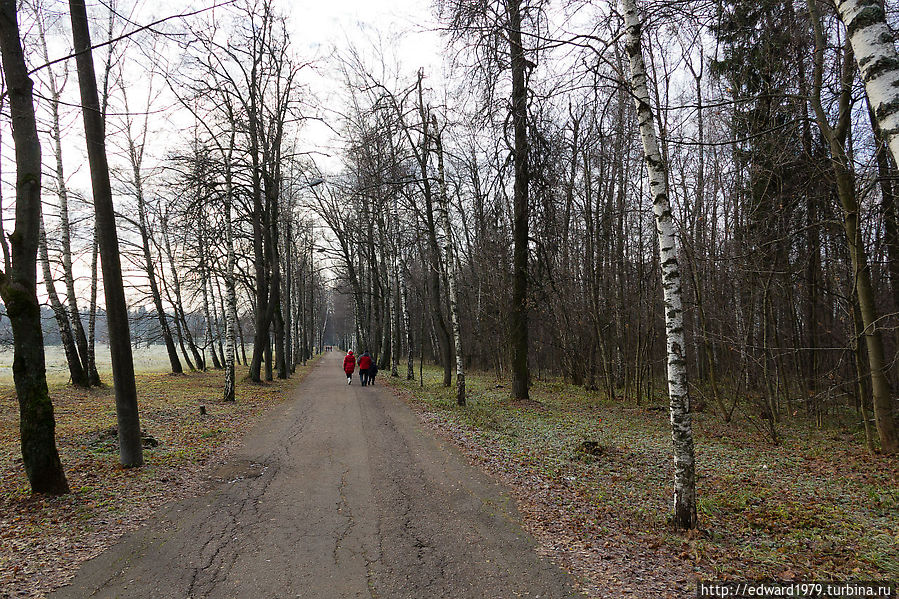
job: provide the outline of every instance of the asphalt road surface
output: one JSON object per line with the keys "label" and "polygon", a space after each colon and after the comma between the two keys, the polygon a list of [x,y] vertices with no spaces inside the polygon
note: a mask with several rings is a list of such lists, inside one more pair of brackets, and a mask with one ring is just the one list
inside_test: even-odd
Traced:
{"label": "asphalt road surface", "polygon": [[274,411],[246,437],[243,451],[216,473],[208,493],[170,505],[98,557],[85,563],[71,584],[50,595],[55,598],[118,597],[149,598],[247,597],[254,599],[292,597],[317,598],[545,598],[578,597],[567,574],[535,553],[534,540],[519,526],[514,504],[499,484],[466,462],[465,457],[421,428],[415,414],[381,385],[362,388],[356,375],[350,387],[341,371],[342,353],[329,353],[295,390],[292,399]]}

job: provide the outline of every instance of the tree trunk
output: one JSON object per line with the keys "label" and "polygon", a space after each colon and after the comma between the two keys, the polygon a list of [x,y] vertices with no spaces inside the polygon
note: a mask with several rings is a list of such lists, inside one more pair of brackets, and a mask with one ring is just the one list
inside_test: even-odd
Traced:
{"label": "tree trunk", "polygon": [[874,440],[867,408],[870,386],[867,380],[868,369],[866,367],[865,345],[860,342],[864,327],[862,321],[861,313],[857,301],[852,301],[853,323],[853,334],[851,346],[853,350],[857,384],[858,402],[862,417],[866,448],[869,454],[875,454]]}
{"label": "tree trunk", "polygon": [[265,381],[270,382],[274,380],[273,371],[273,363],[272,340],[271,332],[266,337],[264,341],[265,344],[263,349],[264,363],[264,373]]}
{"label": "tree trunk", "polygon": [[428,165],[430,157],[430,137],[427,133],[429,125],[428,110],[423,100],[423,71],[419,71],[417,86],[418,94],[418,107],[422,130],[420,145],[417,153],[425,205],[425,222],[430,262],[427,276],[431,309],[431,321],[436,331],[437,341],[435,348],[439,350],[441,365],[444,371],[443,385],[449,387],[452,382],[452,351],[450,335],[443,313],[442,295],[440,291],[442,266],[440,249],[434,216],[434,201]]}
{"label": "tree trunk", "polygon": [[444,262],[446,273],[455,354],[457,383],[457,392],[456,397],[458,405],[464,406],[466,402],[466,393],[459,310],[457,283],[457,273],[452,230],[449,215],[449,202],[447,188],[445,179],[442,137],[438,127],[436,116],[432,115],[432,126],[438,165],[438,173],[439,197],[438,202],[441,225],[444,230],[443,245]]}
{"label": "tree trunk", "polygon": [[216,346],[218,350],[221,364],[223,368],[226,361],[224,343],[222,337],[222,329],[225,319],[225,311],[224,300],[222,292],[221,283],[218,276],[214,276],[210,278],[210,292],[212,297],[213,320],[216,333]]}
{"label": "tree trunk", "polygon": [[408,295],[408,287],[405,275],[407,270],[403,267],[400,276],[400,288],[402,308],[403,327],[406,333],[407,351],[407,369],[406,380],[414,380],[415,376],[414,367],[414,337],[411,323],[411,319]]}
{"label": "tree trunk", "polygon": [[687,381],[683,325],[682,292],[674,224],[667,189],[667,167],[660,153],[650,104],[646,70],[643,59],[641,35],[642,23],[635,0],[620,0],[626,28],[625,47],[630,60],[631,82],[649,179],[659,244],[659,253],[664,299],[667,346],[667,366],[675,473],[674,506],[674,523],[680,529],[694,529],[697,524],[694,449]]}
{"label": "tree trunk", "polygon": [[[397,254],[397,248],[395,245],[392,260],[393,271],[392,276],[393,284],[391,288],[392,299],[390,304],[391,310],[391,377],[399,377],[399,365],[401,346],[400,337],[399,312],[397,309],[397,305],[400,301],[398,257]],[[394,226],[398,225],[394,211]]]}
{"label": "tree trunk", "polygon": [[[269,208],[269,227],[268,242],[269,246],[267,253],[271,270],[269,308],[270,313],[267,317],[267,321],[271,326],[277,351],[276,356],[277,360],[278,378],[287,378],[286,366],[283,362],[284,333],[283,328],[284,322],[281,303],[281,264],[280,260],[278,227],[279,211],[278,207],[280,182],[279,167],[276,163],[274,173],[267,182],[266,187],[267,204]],[[271,351],[266,356],[266,381],[273,381]],[[266,346],[271,350],[271,335]]]}
{"label": "tree trunk", "polygon": [[[870,372],[875,421],[881,443],[881,450],[887,454],[899,453],[899,441],[893,416],[892,393],[887,375],[887,366],[881,334],[881,328],[859,216],[859,210],[851,159],[844,148],[851,123],[852,86],[851,51],[849,47],[844,48],[839,117],[836,127],[831,126],[821,101],[825,41],[820,18],[814,0],[809,0],[808,5],[815,36],[814,72],[811,102],[819,128],[830,148],[838,196],[843,210],[843,223],[849,248],[855,291],[862,319]],[[876,4],[870,4],[854,17],[855,21],[845,19],[846,10],[851,14],[855,9],[845,9],[845,5],[862,3],[854,1],[837,6],[847,25],[853,50],[858,44],[869,60],[886,57],[870,46],[876,45],[876,40],[867,39],[866,34],[888,30],[864,25],[866,21],[884,13]],[[899,113],[893,113],[896,119],[892,130],[883,125],[893,122],[889,116],[885,121],[882,114],[885,109],[872,94],[871,88],[879,92],[881,80],[891,79],[877,70],[872,71],[860,55],[859,62],[867,67],[861,69],[882,133],[899,145],[895,125],[899,124]],[[891,57],[899,63],[899,58],[893,49]],[[899,67],[897,67],[895,81],[899,84]],[[861,30],[853,31],[853,23]],[[870,77],[876,78],[873,86]]]}
{"label": "tree trunk", "polygon": [[285,322],[279,300],[278,307],[275,312],[273,323],[276,353],[276,359],[277,377],[280,379],[287,379],[289,375],[285,352],[286,331]]}
{"label": "tree trunk", "polygon": [[284,300],[284,308],[282,314],[284,321],[283,327],[284,331],[281,350],[284,354],[285,367],[288,373],[293,373],[293,324],[296,320],[293,311],[293,305],[296,300],[294,293],[294,283],[293,261],[294,257],[293,252],[294,245],[291,241],[292,224],[290,219],[291,211],[287,209],[288,217],[285,227],[285,234],[283,242],[285,248],[284,267],[284,281],[282,287],[282,293]]}
{"label": "tree trunk", "polygon": [[[98,236],[95,222],[92,240],[91,279],[89,309],[88,332],[88,346],[87,351],[88,373],[92,385],[99,386],[101,382],[96,366],[95,343],[98,285]],[[96,379],[93,378],[96,373]]]}
{"label": "tree trunk", "polygon": [[850,43],[864,83],[869,101],[881,130],[892,153],[894,161],[899,165],[899,54],[896,49],[893,34],[887,23],[882,0],[834,0],[838,15],[845,25]]}
{"label": "tree trunk", "polygon": [[511,99],[514,136],[514,168],[515,176],[513,192],[513,241],[512,294],[510,314],[510,339],[512,351],[512,398],[526,400],[529,396],[528,341],[528,311],[527,302],[528,280],[528,191],[529,182],[527,124],[527,91],[525,74],[526,62],[522,40],[521,0],[506,0],[508,19],[507,33],[509,38],[512,76],[512,92]]}
{"label": "tree trunk", "polygon": [[[190,371],[195,371],[198,369],[191,360],[190,356],[184,342],[184,335],[182,331],[181,316],[178,310],[177,306],[175,306],[175,312],[173,320],[175,327],[175,332],[181,352],[187,364]],[[171,304],[171,295],[168,290],[168,286],[166,285],[166,292]]]}
{"label": "tree trunk", "polygon": [[235,315],[234,319],[237,324],[237,329],[240,341],[241,355],[242,365],[249,365],[249,360],[247,356],[246,350],[246,346],[242,323],[240,319],[236,315],[236,303],[235,306]]}
{"label": "tree trunk", "polygon": [[39,239],[39,251],[45,286],[50,304],[59,329],[60,337],[66,357],[72,384],[79,387],[89,388],[90,384],[82,363],[80,359],[66,310],[57,294],[50,266],[45,231],[41,221]]}
{"label": "tree trunk", "polygon": [[[250,128],[250,155],[252,162],[252,188],[253,208],[251,217],[253,232],[256,306],[255,317],[255,330],[253,342],[253,351],[249,369],[250,380],[257,383],[261,382],[261,371],[263,360],[266,354],[266,348],[270,349],[269,331],[271,319],[269,308],[269,279],[266,267],[271,264],[267,245],[268,225],[268,213],[263,202],[261,167],[259,163],[258,128],[256,106],[255,86],[250,86],[250,103],[252,114],[248,115],[248,124]],[[270,362],[266,361],[266,374],[270,374]]]}
{"label": "tree trunk", "polygon": [[895,188],[893,181],[896,171],[895,165],[883,140],[883,136],[869,102],[868,107],[868,113],[876,145],[875,155],[878,171],[878,181],[881,191],[881,206],[884,223],[884,234],[883,239],[887,254],[887,270],[889,274],[890,285],[895,307],[899,308],[899,222],[897,218]]}
{"label": "tree trunk", "polygon": [[[223,401],[235,401],[235,364],[237,312],[236,306],[235,271],[236,256],[234,248],[232,213],[232,177],[230,157],[230,152],[225,163],[226,178],[225,201],[225,213],[227,268],[225,275],[226,295],[227,300],[226,327],[227,342],[226,346],[225,381],[223,396]],[[233,148],[233,133],[232,142],[228,149]]]}
{"label": "tree trunk", "polygon": [[209,271],[207,267],[206,260],[205,245],[207,242],[205,235],[201,235],[199,240],[199,261],[201,292],[202,296],[204,317],[206,326],[207,345],[210,349],[214,369],[219,371],[222,367],[215,349],[215,339],[216,329],[211,316],[208,287],[209,279]]}
{"label": "tree trunk", "polygon": [[843,208],[844,218],[844,227],[847,236],[853,272],[855,273],[855,290],[862,318],[870,371],[875,421],[879,436],[883,453],[893,454],[899,451],[899,439],[895,426],[892,405],[892,393],[886,373],[887,367],[877,310],[874,290],[871,282],[867,256],[858,216],[858,207],[854,194],[854,185],[849,174],[845,170],[834,166],[841,171],[837,177],[838,191]]}
{"label": "tree trunk", "polygon": [[10,237],[11,257],[9,271],[0,273],[0,293],[13,329],[14,347],[13,374],[20,411],[20,440],[24,467],[33,493],[66,494],[69,490],[55,443],[55,421],[46,381],[45,360],[40,311],[36,293],[36,267],[39,238],[41,205],[41,151],[33,105],[33,84],[28,74],[20,39],[15,0],[1,0],[0,5],[0,53],[9,101],[16,160],[16,203],[15,230]]}
{"label": "tree trunk", "polygon": [[249,376],[252,381],[257,383],[261,382],[261,370],[265,346],[268,342],[268,323],[266,319],[268,298],[267,278],[265,272],[264,252],[261,248],[262,244],[261,232],[257,230],[265,226],[255,221],[261,217],[254,214],[253,219],[255,257],[254,261],[256,273],[255,285],[256,297],[255,326],[252,355],[249,368]]}
{"label": "tree trunk", "polygon": [[168,224],[165,214],[162,219],[163,245],[172,275],[172,289],[174,293],[174,298],[169,294],[169,299],[172,304],[175,312],[174,317],[176,321],[176,329],[183,354],[188,361],[189,369],[194,370],[184,347],[184,341],[186,341],[198,370],[206,371],[206,364],[204,358],[197,347],[187,321],[183,306],[180,277],[174,261],[174,257],[168,233]]}
{"label": "tree trunk", "polygon": [[170,363],[172,374],[182,374],[183,370],[180,362],[165,312],[155,270],[156,266],[152,258],[150,243],[150,237],[146,215],[146,209],[143,192],[143,184],[140,170],[141,166],[141,158],[129,133],[129,155],[131,162],[134,188],[137,201],[138,225],[141,238],[145,269],[147,273],[152,298]]}
{"label": "tree trunk", "polygon": [[141,466],[143,460],[139,418],[130,339],[130,334],[119,253],[118,240],[105,145],[105,127],[99,102],[92,54],[88,19],[84,0],[69,0],[80,92],[99,239],[99,248],[102,266],[117,412],[120,461],[124,467]]}
{"label": "tree trunk", "polygon": [[[90,385],[99,385],[99,375],[94,364],[88,359],[88,341],[83,326],[75,292],[71,240],[70,220],[68,204],[68,192],[62,156],[62,140],[59,111],[59,99],[62,91],[58,87],[56,75],[49,66],[47,76],[50,90],[51,128],[55,161],[57,193],[60,204],[61,245],[63,273],[67,297],[68,318],[70,322],[70,326],[77,349],[77,354]],[[38,22],[42,50],[45,61],[50,62],[43,22],[39,17]]]}

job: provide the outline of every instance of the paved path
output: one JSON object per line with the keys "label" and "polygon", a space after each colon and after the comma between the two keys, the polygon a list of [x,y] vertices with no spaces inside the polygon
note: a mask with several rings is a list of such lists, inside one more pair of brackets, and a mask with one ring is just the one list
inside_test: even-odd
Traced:
{"label": "paved path", "polygon": [[567,574],[535,554],[533,540],[519,527],[513,503],[497,483],[467,463],[459,453],[421,429],[416,416],[383,386],[361,388],[356,375],[350,387],[341,372],[342,353],[327,354],[286,402],[247,436],[244,449],[217,474],[223,479],[206,494],[171,505],[95,559],[84,564],[73,582],[50,597],[152,597],[345,598],[449,598],[576,597]]}

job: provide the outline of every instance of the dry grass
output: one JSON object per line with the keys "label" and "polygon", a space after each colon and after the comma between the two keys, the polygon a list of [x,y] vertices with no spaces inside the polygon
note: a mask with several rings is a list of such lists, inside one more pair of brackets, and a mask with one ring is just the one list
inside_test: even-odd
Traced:
{"label": "dry grass", "polygon": [[[154,373],[165,373],[170,371],[168,354],[165,345],[151,345],[132,348],[134,366],[136,372],[147,374]],[[48,380],[51,384],[56,383],[63,384],[69,381],[69,372],[65,354],[61,346],[46,346],[45,351],[45,360]],[[13,351],[11,347],[2,347],[0,351],[0,387],[13,384],[12,366],[13,358]],[[96,344],[96,361],[98,370],[103,380],[111,380],[111,362],[109,346],[105,344]],[[186,370],[187,365],[183,364]]]}

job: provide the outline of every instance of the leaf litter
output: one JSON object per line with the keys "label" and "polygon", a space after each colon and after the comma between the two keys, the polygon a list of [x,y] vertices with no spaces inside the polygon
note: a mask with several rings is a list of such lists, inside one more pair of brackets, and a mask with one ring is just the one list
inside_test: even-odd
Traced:
{"label": "leaf litter", "polygon": [[694,414],[700,531],[676,532],[669,521],[673,475],[669,426],[663,398],[649,407],[602,399],[597,394],[556,381],[534,381],[530,401],[509,401],[507,390],[488,374],[467,373],[468,406],[455,405],[455,389],[441,386],[442,370],[425,369],[425,383],[388,379],[395,392],[413,407],[427,427],[457,445],[471,461],[506,484],[516,500],[524,526],[538,541],[538,551],[574,574],[587,596],[609,598],[693,596],[698,580],[896,580],[899,573],[899,464],[889,458],[865,454],[858,430],[815,429],[801,419],[780,424],[784,440],[778,447],[768,443],[746,422],[726,424],[710,413]]}

